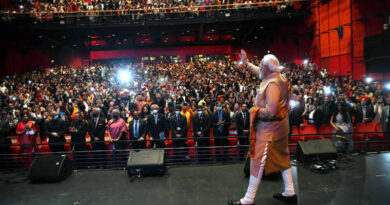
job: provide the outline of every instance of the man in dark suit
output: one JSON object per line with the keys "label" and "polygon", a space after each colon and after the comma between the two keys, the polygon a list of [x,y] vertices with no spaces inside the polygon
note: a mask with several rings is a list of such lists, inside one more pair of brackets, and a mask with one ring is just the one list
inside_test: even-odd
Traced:
{"label": "man in dark suit", "polygon": [[88,148],[86,144],[86,137],[85,139],[88,129],[88,125],[81,117],[81,116],[80,112],[78,112],[74,115],[74,119],[71,123],[69,127],[69,131],[71,135],[71,146],[73,151],[74,149],[73,161],[74,159],[77,168],[82,168],[82,167],[86,168],[86,164],[85,160],[87,155],[84,151],[88,150]]}
{"label": "man in dark suit", "polygon": [[169,119],[170,128],[172,132],[173,145],[174,149],[174,155],[176,159],[182,159],[186,157],[188,152],[186,147],[186,143],[187,133],[187,121],[185,116],[181,114],[181,106],[177,105],[175,108],[174,116],[173,114]]}
{"label": "man in dark suit", "polygon": [[155,104],[154,103],[151,107],[152,111],[152,115],[148,116],[147,121],[147,132],[151,141],[151,143],[152,147],[156,146],[158,148],[164,148],[165,146],[165,141],[168,136],[168,126],[169,126],[164,116],[165,115],[159,114],[159,106]]}
{"label": "man in dark suit", "polygon": [[106,149],[104,141],[105,132],[106,128],[105,118],[103,114],[100,110],[100,108],[93,108],[90,119],[88,121],[88,132],[91,138],[91,142],[92,146],[94,161],[95,161],[95,165],[102,165],[107,159],[107,155],[105,151]]}
{"label": "man in dark suit", "polygon": [[291,136],[292,132],[294,126],[298,128],[298,130],[300,129],[300,125],[303,124],[303,118],[302,114],[304,113],[304,107],[301,102],[300,104],[298,101],[290,101],[293,103],[290,103],[290,109],[288,114],[289,118],[289,125],[290,131],[289,135]]}
{"label": "man in dark suit", "polygon": [[9,157],[5,154],[10,154],[11,152],[10,145],[11,147],[11,142],[9,134],[10,134],[11,128],[10,123],[9,116],[7,116],[7,112],[6,108],[2,107],[0,111],[0,162],[1,160],[0,166],[0,170],[5,169],[9,166],[10,166],[12,162],[12,158]]}
{"label": "man in dark suit", "polygon": [[[215,145],[219,147],[222,146],[226,148],[217,148],[216,151],[216,155],[217,159],[226,159],[228,150],[226,147],[228,146],[229,127],[231,123],[229,113],[223,110],[222,103],[221,101],[218,101],[216,107],[216,112],[214,112],[212,120],[213,128],[214,126],[214,131]],[[223,151],[223,155],[221,155],[221,151]]]}
{"label": "man in dark suit", "polygon": [[201,160],[206,160],[209,158],[210,154],[210,147],[209,149],[210,143],[210,137],[209,133],[211,124],[211,117],[207,114],[204,113],[203,106],[199,105],[197,107],[197,113],[193,115],[192,120],[192,125],[194,133],[194,139],[197,144],[199,148],[198,157]]}
{"label": "man in dark suit", "polygon": [[364,97],[361,99],[361,103],[355,106],[354,112],[355,118],[354,124],[362,122],[364,123],[368,123],[372,121],[375,115],[372,107],[368,104],[367,100],[368,99]]}
{"label": "man in dark suit", "polygon": [[330,122],[331,115],[336,111],[336,108],[333,102],[331,102],[329,97],[327,96],[325,96],[323,105],[320,106],[320,109],[323,115],[322,119],[322,123],[325,124],[329,124]]}
{"label": "man in dark suit", "polygon": [[49,138],[49,145],[51,152],[64,152],[65,150],[65,145],[66,141],[64,135],[66,129],[65,124],[65,123],[58,115],[56,111],[51,112],[51,120],[47,120],[45,123],[45,134],[46,132]]}
{"label": "man in dark suit", "polygon": [[314,96],[313,101],[315,108],[309,113],[308,118],[308,123],[310,124],[314,124],[316,127],[318,132],[319,127],[323,121],[324,115],[321,109],[320,108],[320,101],[319,97],[315,97]]}
{"label": "man in dark suit", "polygon": [[133,114],[133,120],[130,121],[129,126],[129,130],[130,140],[132,140],[132,145],[133,149],[145,149],[146,147],[146,126],[146,121],[145,121],[139,117],[139,112],[136,110],[134,110],[132,116]]}
{"label": "man in dark suit", "polygon": [[240,155],[241,159],[245,158],[246,152],[247,154],[248,149],[247,145],[249,145],[250,122],[250,114],[248,111],[248,109],[247,104],[243,103],[241,107],[241,111],[238,111],[237,115],[236,116],[236,122],[237,134],[239,138],[239,142],[241,146],[240,149]]}

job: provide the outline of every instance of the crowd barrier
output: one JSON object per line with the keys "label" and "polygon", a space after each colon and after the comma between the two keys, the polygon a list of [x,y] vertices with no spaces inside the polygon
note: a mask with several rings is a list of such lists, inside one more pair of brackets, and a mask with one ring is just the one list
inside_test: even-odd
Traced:
{"label": "crowd barrier", "polygon": [[[92,150],[91,148],[93,143],[87,137],[86,144],[88,149],[81,151],[75,150],[73,145],[84,144],[86,143],[70,143],[70,136],[66,135],[67,143],[57,143],[65,146],[65,152],[59,152],[55,153],[51,152],[48,143],[44,140],[41,144],[19,145],[17,137],[12,137],[11,154],[0,154],[0,169],[4,170],[23,169],[27,170],[31,165],[33,158],[39,155],[65,154],[72,160],[74,169],[99,168],[121,169],[125,168],[129,152],[132,148],[131,144],[137,140],[124,140],[119,141],[127,146],[123,149],[116,149],[113,142],[109,141],[105,141],[106,149],[102,150]],[[230,136],[224,137],[197,138],[197,140],[210,140],[209,145],[204,147],[197,144],[192,137],[179,140],[186,140],[186,147],[173,147],[173,141],[178,139],[152,140],[155,141],[165,141],[165,159],[167,165],[190,164],[208,163],[229,162],[239,162],[244,160],[249,149],[249,144],[241,145],[238,139],[248,139],[248,136],[236,136],[235,130],[230,130]],[[361,132],[342,133],[342,135],[352,135],[354,142],[354,152],[360,152],[381,151],[389,149],[389,142],[385,137],[387,133],[380,131],[367,131]],[[328,139],[338,134],[331,132],[323,133],[313,132],[307,133],[310,131],[315,131],[308,127],[301,129],[294,129],[289,139],[289,146],[290,152],[293,156],[296,151],[298,141],[305,141],[317,139]],[[228,138],[228,144],[221,146],[215,146],[215,140]],[[147,149],[153,149],[156,147],[151,147],[151,142],[147,136]],[[354,129],[359,130],[371,129],[369,126],[362,126]],[[326,127],[321,125],[322,130],[326,131]]]}

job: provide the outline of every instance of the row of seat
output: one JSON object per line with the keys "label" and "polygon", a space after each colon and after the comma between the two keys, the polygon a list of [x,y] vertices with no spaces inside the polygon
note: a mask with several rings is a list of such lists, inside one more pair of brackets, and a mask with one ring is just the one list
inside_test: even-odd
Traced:
{"label": "row of seat", "polygon": [[[316,139],[330,139],[333,135],[333,128],[328,124],[323,124],[317,129],[316,125],[309,124],[305,122],[304,125],[299,127],[293,126],[291,137],[289,138],[290,150],[293,154],[296,150],[296,145],[298,141],[306,141]],[[364,134],[368,132],[381,132],[381,124],[372,122],[370,123],[358,123],[353,128],[353,133],[353,138],[355,142],[363,142],[367,139],[374,142],[369,144],[371,149],[382,149],[386,146],[384,133],[378,133]],[[188,138],[191,138],[186,143],[189,148],[189,157],[196,157],[195,144],[193,137],[192,130],[188,130]],[[238,138],[228,138],[228,145],[232,147],[229,150],[229,155],[236,156],[239,154],[239,150],[235,147],[238,142]],[[12,136],[11,139],[12,144],[11,148],[14,153],[20,153],[20,148],[18,136]],[[48,145],[48,139],[42,141],[42,145],[37,146],[36,151],[43,152],[50,152],[50,149]],[[210,130],[210,146],[215,146],[215,141],[213,135],[213,127]],[[364,149],[365,143],[355,143],[355,150],[360,150]],[[231,127],[229,130],[229,137],[233,137],[237,136],[237,131]],[[170,133],[169,138],[165,143],[167,148],[172,148],[173,145]],[[91,147],[91,138],[87,133],[86,138],[87,146]],[[106,133],[105,138],[107,149],[109,149],[109,140],[108,133]],[[67,143],[70,143],[71,139],[70,135],[66,133],[65,138]],[[71,150],[70,144],[65,144],[65,149],[70,152]],[[173,150],[169,150],[168,154],[173,156]],[[215,149],[212,149],[210,154],[215,155]],[[150,142],[147,142],[147,148],[151,148]],[[146,138],[149,139],[148,135]]]}

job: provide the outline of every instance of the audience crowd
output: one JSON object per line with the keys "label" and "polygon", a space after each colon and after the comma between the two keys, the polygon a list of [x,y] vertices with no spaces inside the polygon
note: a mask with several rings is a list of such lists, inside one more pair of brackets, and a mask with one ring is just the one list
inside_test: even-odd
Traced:
{"label": "audience crowd", "polygon": [[[1,154],[10,153],[10,136],[18,136],[20,144],[24,145],[21,152],[30,153],[34,145],[47,141],[52,152],[65,151],[65,134],[71,134],[71,146],[76,152],[90,149],[86,144],[86,134],[91,137],[92,150],[105,150],[104,136],[107,131],[113,149],[121,150],[131,148],[139,149],[145,148],[149,142],[151,147],[163,148],[166,144],[165,139],[173,138],[173,147],[186,147],[187,138],[193,138],[203,156],[209,156],[210,134],[214,136],[216,146],[223,147],[228,144],[229,129],[237,130],[237,136],[249,136],[250,110],[256,96],[259,79],[237,61],[221,60],[191,62],[168,62],[86,66],[78,67],[57,66],[50,69],[6,76],[0,82],[0,132]],[[301,129],[309,123],[318,127],[323,124],[330,124],[336,133],[350,133],[355,123],[369,123],[373,121],[380,123],[384,132],[389,129],[390,96],[386,84],[368,79],[360,81],[353,80],[351,76],[332,76],[325,70],[309,64],[305,65],[285,64],[282,72],[289,81],[290,95],[290,127]],[[351,136],[345,134],[349,142],[348,152],[353,151],[353,141]],[[227,150],[216,151],[216,158],[224,158],[222,153],[227,154]],[[240,145],[248,145],[248,138],[239,138]],[[252,63],[259,64],[259,59],[253,59]],[[246,153],[241,149],[242,158]]]}
{"label": "audience crowd", "polygon": [[[105,11],[128,10],[148,10],[155,13],[169,13],[187,11],[201,11],[217,9],[221,9],[221,6],[227,6],[223,8],[228,8],[257,7],[257,3],[268,2],[280,11],[285,9],[288,7],[293,6],[293,3],[288,0],[285,0],[286,4],[272,4],[273,0],[196,0],[92,0],[88,1],[76,0],[24,0],[13,3],[15,4],[9,8],[3,8],[3,12],[17,13],[32,12],[30,13],[45,12],[51,12],[55,13],[72,12]],[[299,7],[299,5],[295,5],[295,7]]]}

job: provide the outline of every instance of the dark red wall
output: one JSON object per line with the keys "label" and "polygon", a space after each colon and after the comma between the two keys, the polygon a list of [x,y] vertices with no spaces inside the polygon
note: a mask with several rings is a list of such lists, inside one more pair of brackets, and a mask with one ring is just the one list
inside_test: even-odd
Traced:
{"label": "dark red wall", "polygon": [[[46,69],[54,65],[62,65],[79,66],[88,62],[90,58],[89,51],[76,51],[71,48],[53,49],[43,50],[30,45],[26,42],[21,41],[16,43],[15,42],[11,43],[3,42],[1,48],[3,52],[2,56],[0,56],[0,65],[2,69],[0,69],[0,76],[2,76],[13,73],[23,73],[27,72],[31,70],[39,70]],[[54,59],[54,63],[50,62]]]}
{"label": "dark red wall", "polygon": [[[307,18],[304,25],[284,28],[281,28],[278,36],[271,46],[271,52],[277,54],[282,61],[290,61],[299,62],[305,58],[309,58],[318,64],[327,68],[331,72],[338,72],[343,75],[351,74],[356,79],[361,79],[362,75],[366,74],[363,51],[364,47],[364,37],[381,33],[385,22],[390,11],[390,1],[374,0],[332,0],[327,4],[322,5],[319,0],[314,0],[311,6],[312,15]],[[343,38],[339,38],[338,30],[339,26],[343,28]],[[284,36],[286,42],[281,42]]]}
{"label": "dark red wall", "polygon": [[187,55],[206,54],[231,54],[231,45],[216,45],[214,46],[201,46],[179,47],[152,48],[133,49],[119,50],[97,51],[91,51],[90,56],[91,60],[107,59],[124,58],[136,58],[136,62],[141,62],[142,57],[155,56],[180,56],[180,57],[184,63]]}
{"label": "dark red wall", "polygon": [[42,69],[46,68],[50,66],[50,58],[48,54],[36,48],[21,48],[13,47],[5,50],[3,55],[0,60],[0,65],[2,65],[2,68],[0,72],[1,76],[11,73],[23,73],[29,71],[33,69]]}

